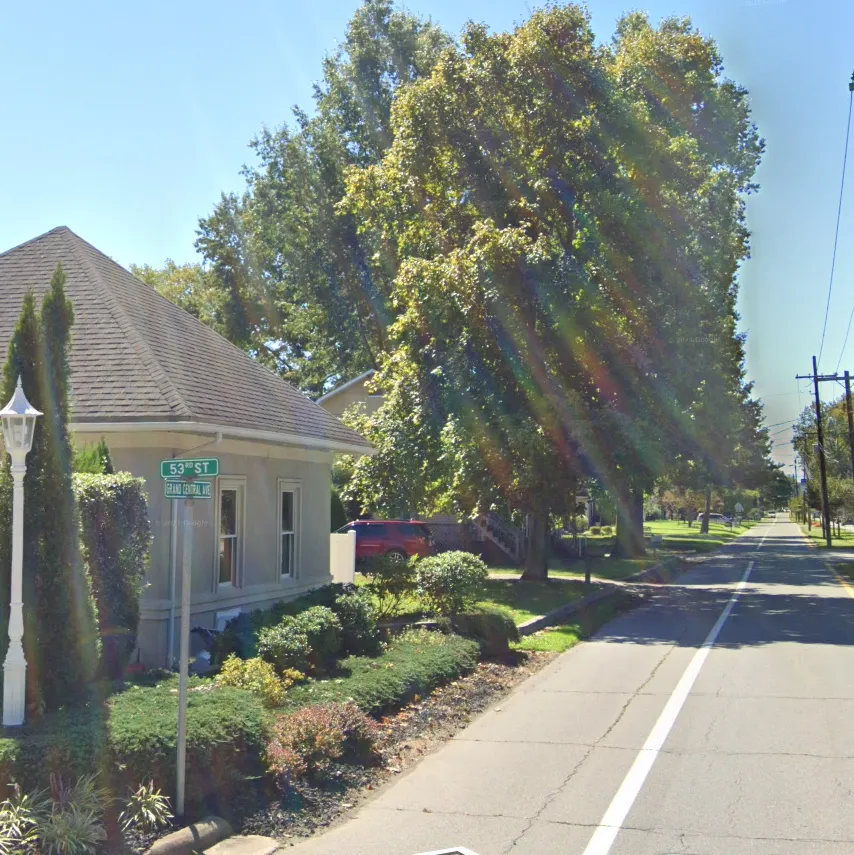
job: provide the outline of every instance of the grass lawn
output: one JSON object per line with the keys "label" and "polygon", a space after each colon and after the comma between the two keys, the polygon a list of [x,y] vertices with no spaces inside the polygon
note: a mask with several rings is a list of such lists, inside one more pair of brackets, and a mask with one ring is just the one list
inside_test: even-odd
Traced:
{"label": "grass lawn", "polygon": [[[517,580],[490,579],[483,585],[478,605],[497,607],[507,611],[517,625],[533,618],[541,616],[558,607],[582,598],[586,592],[583,585],[555,579],[541,582],[525,582]],[[520,572],[517,567],[510,572]]]}
{"label": "grass lawn", "polygon": [[679,551],[692,551],[705,552],[712,551],[736,538],[740,534],[746,531],[757,523],[745,521],[741,525],[731,527],[717,523],[710,523],[708,535],[700,534],[700,523],[694,522],[690,528],[686,522],[674,521],[654,521],[646,524],[651,530],[653,534],[663,536],[662,550]]}
{"label": "grass lawn", "polygon": [[[620,558],[596,558],[591,560],[591,574],[595,577],[616,581],[620,581],[641,572],[649,567],[662,561],[666,557],[659,549],[659,555],[656,559],[651,552],[648,557],[636,559]],[[585,572],[583,562],[577,561],[567,563],[563,561],[554,560],[549,572],[551,576],[560,577],[579,578],[583,579]]]}
{"label": "grass lawn", "polygon": [[[831,548],[835,550],[854,552],[854,532],[848,531],[843,529],[840,536],[833,533],[831,540],[832,545]],[[808,533],[805,525],[801,524],[801,528],[814,542],[819,547],[826,548],[826,542],[821,529],[821,525],[815,525]]]}
{"label": "grass lawn", "polygon": [[631,607],[632,599],[624,594],[603,599],[586,609],[571,623],[565,625],[550,627],[523,638],[512,646],[517,650],[552,652],[564,652],[594,633],[603,625],[625,609]]}

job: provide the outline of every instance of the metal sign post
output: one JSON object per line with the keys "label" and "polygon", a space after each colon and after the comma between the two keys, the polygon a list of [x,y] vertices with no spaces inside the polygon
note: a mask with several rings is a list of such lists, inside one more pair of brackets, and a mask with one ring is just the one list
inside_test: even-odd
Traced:
{"label": "metal sign post", "polygon": [[179,817],[184,815],[186,769],[186,726],[190,625],[191,587],[192,575],[193,518],[194,499],[186,499],[185,504],[182,565],[181,610],[178,712],[177,733],[177,774],[176,813]]}
{"label": "metal sign post", "polygon": [[185,814],[186,764],[186,728],[188,693],[192,567],[194,504],[195,499],[212,499],[212,487],[209,481],[194,480],[200,478],[215,478],[219,473],[219,460],[215,458],[193,460],[161,460],[161,476],[164,480],[164,497],[171,500],[183,499],[185,508],[181,574],[181,620],[180,629],[176,777],[176,815],[180,817]]}

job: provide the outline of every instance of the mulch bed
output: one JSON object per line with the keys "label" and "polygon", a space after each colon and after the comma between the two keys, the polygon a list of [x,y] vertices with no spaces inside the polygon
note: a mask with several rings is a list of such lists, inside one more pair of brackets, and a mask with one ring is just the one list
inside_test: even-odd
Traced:
{"label": "mulch bed", "polygon": [[334,766],[328,779],[321,783],[299,782],[283,796],[259,806],[261,792],[254,794],[248,789],[243,795],[242,804],[233,804],[234,814],[229,818],[240,833],[268,835],[286,842],[310,836],[333,825],[386,782],[444,743],[514,687],[553,660],[557,654],[534,652],[516,655],[507,661],[482,661],[474,672],[434,691],[429,697],[416,700],[399,711],[382,719],[381,763],[372,769],[341,764]]}

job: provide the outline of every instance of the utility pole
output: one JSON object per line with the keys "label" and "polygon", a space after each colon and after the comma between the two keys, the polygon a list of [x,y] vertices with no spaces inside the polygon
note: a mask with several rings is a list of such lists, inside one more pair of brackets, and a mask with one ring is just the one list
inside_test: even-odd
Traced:
{"label": "utility pole", "polygon": [[850,375],[847,369],[844,374],[844,378],[846,398],[846,406],[848,429],[849,447],[851,456],[852,468],[852,476],[854,476],[854,416],[852,416],[852,407],[850,381]]}
{"label": "utility pole", "polygon": [[[819,458],[821,482],[822,516],[822,529],[829,548],[831,544],[831,528],[827,487],[827,475],[819,387],[819,382],[839,382],[844,378],[837,373],[830,375],[817,375],[817,357],[813,356],[813,370],[811,375],[797,375],[796,379],[800,380],[807,379],[812,381],[814,386],[818,442],[817,451]],[[854,418],[852,414],[849,371],[844,374],[846,394],[846,407],[848,423],[848,434],[852,467],[852,475],[854,475]]]}
{"label": "utility pole", "polygon": [[825,523],[824,530],[827,548],[832,548],[832,539],[830,527],[829,500],[827,486],[827,479],[822,420],[816,357],[813,355],[813,375],[816,411],[818,446],[823,514]]}

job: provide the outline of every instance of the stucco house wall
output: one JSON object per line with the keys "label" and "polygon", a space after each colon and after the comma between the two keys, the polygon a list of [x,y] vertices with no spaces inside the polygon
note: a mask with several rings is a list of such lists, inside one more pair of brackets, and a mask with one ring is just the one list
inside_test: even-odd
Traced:
{"label": "stucco house wall", "polygon": [[[331,454],[269,444],[223,439],[217,444],[210,437],[162,433],[138,434],[121,433],[105,436],[117,469],[126,470],[146,480],[153,540],[146,590],[142,594],[139,642],[140,661],[148,665],[165,665],[176,655],[180,609],[183,546],[185,537],[192,537],[192,586],[191,625],[217,629],[217,615],[237,609],[245,611],[260,608],[331,581],[329,546],[330,520]],[[165,499],[159,461],[181,456],[219,458],[221,475],[212,482],[212,500],[195,500],[190,520],[184,501]],[[219,584],[219,535],[217,517],[222,485],[238,486],[240,498],[238,521],[238,559],[236,584]],[[279,490],[283,487],[297,491],[295,530],[295,562],[291,576],[280,574],[281,547]],[[201,644],[193,635],[194,653]]]}

